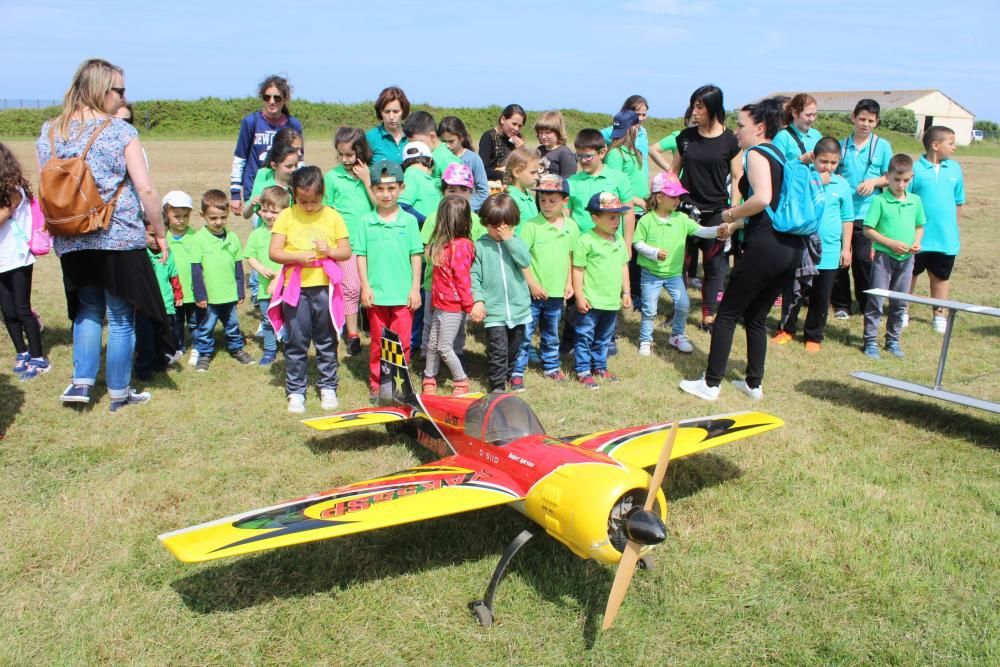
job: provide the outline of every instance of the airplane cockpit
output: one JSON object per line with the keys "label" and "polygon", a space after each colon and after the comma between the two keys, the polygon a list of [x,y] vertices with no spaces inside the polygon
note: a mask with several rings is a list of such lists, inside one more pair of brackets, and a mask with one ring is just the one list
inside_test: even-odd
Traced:
{"label": "airplane cockpit", "polygon": [[478,439],[493,445],[502,446],[529,435],[545,435],[544,428],[535,414],[527,404],[513,394],[490,393],[470,405],[466,412],[464,431],[467,436]]}

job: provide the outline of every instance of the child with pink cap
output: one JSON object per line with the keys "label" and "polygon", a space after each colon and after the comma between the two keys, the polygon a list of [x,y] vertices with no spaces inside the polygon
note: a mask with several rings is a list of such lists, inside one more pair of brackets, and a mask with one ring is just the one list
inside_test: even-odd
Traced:
{"label": "child with pink cap", "polygon": [[[475,183],[472,171],[466,164],[449,164],[443,172],[441,180],[441,190],[444,197],[451,195],[458,196],[471,203],[474,196]],[[425,246],[429,245],[437,225],[438,212],[436,211],[427,217],[421,229],[421,239]],[[422,288],[426,294],[431,294],[434,265],[432,257],[427,256],[424,263],[425,269]],[[474,242],[487,232],[477,213],[472,212],[470,238]],[[454,343],[456,354],[460,356],[464,354],[465,338],[464,325],[459,331]],[[422,354],[426,354],[430,333],[429,327],[424,327],[421,336],[420,347]],[[424,302],[424,320],[430,322],[432,307],[429,297]]]}
{"label": "child with pink cap", "polygon": [[637,252],[640,271],[641,303],[641,319],[639,339],[639,356],[650,356],[653,339],[653,331],[659,297],[662,290],[666,289],[674,304],[669,345],[685,353],[693,352],[693,347],[685,334],[686,321],[689,310],[689,301],[683,280],[684,257],[687,237],[716,238],[719,227],[702,227],[685,214],[677,210],[680,196],[688,193],[673,172],[661,172],[654,177],[647,203],[647,212],[637,223],[632,245]]}

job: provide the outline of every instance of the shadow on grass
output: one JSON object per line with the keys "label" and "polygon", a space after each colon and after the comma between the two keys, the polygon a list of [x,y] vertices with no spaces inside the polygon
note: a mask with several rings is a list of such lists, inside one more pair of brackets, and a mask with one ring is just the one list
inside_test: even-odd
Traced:
{"label": "shadow on grass", "polygon": [[743,470],[724,457],[713,453],[702,453],[670,462],[665,481],[662,486],[669,503],[692,495],[704,489],[741,477]]}
{"label": "shadow on grass", "polygon": [[[507,508],[494,508],[470,514],[447,517],[339,539],[295,546],[241,559],[205,569],[174,581],[171,585],[189,608],[199,613],[230,612],[269,602],[276,598],[292,598],[343,590],[361,583],[443,568],[469,561],[498,559],[503,548],[522,530],[535,524]],[[559,544],[540,535],[516,557],[508,573],[523,577],[556,602],[572,592],[590,590],[581,579],[587,576],[587,567]],[[481,598],[489,582],[489,575],[465,592],[469,600]],[[504,589],[501,585],[498,598],[499,614],[503,613]],[[550,576],[552,566],[567,576],[555,578]],[[470,615],[470,628],[475,624]]]}
{"label": "shadow on grass", "polygon": [[1000,326],[995,326],[988,325],[984,326],[977,326],[971,329],[970,328],[970,333],[986,337],[996,338],[1000,338]]}
{"label": "shadow on grass", "polygon": [[876,414],[883,417],[900,420],[912,425],[950,437],[963,439],[977,446],[989,449],[1000,449],[1000,423],[968,415],[949,409],[948,404],[907,398],[900,396],[884,396],[871,391],[860,385],[860,380],[852,383],[828,380],[806,380],[794,385],[797,390],[818,399],[830,401],[835,404],[852,408],[860,412]]}
{"label": "shadow on grass", "polygon": [[25,401],[25,394],[22,388],[18,386],[20,382],[7,375],[0,375],[0,396],[4,397],[3,401],[0,401],[0,440],[4,439],[8,430],[14,421]]}

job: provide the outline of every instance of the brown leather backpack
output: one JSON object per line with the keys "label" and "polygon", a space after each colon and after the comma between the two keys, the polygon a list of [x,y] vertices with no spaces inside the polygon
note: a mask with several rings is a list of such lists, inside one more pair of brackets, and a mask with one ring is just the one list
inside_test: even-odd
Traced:
{"label": "brown leather backpack", "polygon": [[88,153],[96,139],[111,122],[110,118],[96,128],[81,155],[61,159],[56,155],[55,122],[51,124],[49,133],[51,157],[41,168],[38,192],[41,205],[45,215],[47,231],[53,236],[77,236],[108,228],[111,223],[112,214],[127,177],[123,178],[113,196],[108,202],[104,202],[86,159]]}

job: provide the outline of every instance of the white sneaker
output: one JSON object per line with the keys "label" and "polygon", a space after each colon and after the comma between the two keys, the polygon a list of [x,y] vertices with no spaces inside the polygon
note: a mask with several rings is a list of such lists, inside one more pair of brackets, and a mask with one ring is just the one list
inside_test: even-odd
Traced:
{"label": "white sneaker", "polygon": [[305,413],[305,396],[302,394],[290,394],[288,397],[288,403],[287,410],[291,413]]}
{"label": "white sneaker", "polygon": [[321,408],[324,410],[333,410],[337,408],[339,404],[336,392],[334,389],[329,389],[325,388],[320,390],[321,402]]}
{"label": "white sneaker", "polygon": [[683,353],[689,353],[693,352],[693,347],[685,334],[676,334],[669,337],[669,344]]}
{"label": "white sneaker", "polygon": [[744,380],[733,380],[732,385],[753,400],[761,400],[763,397],[762,387],[750,388]]}
{"label": "white sneaker", "polygon": [[901,327],[903,328],[907,328],[909,324],[909,316],[908,312],[904,312],[901,319]]}
{"label": "white sneaker", "polygon": [[720,390],[720,386],[711,387],[706,384],[704,377],[697,380],[682,380],[679,384],[680,389],[704,400],[713,401],[717,400]]}
{"label": "white sneaker", "polygon": [[638,352],[639,356],[643,356],[646,357],[651,356],[651,342],[645,341],[639,343],[639,347]]}
{"label": "white sneaker", "polygon": [[942,316],[934,316],[932,323],[932,327],[934,331],[940,334],[944,334],[947,329],[947,321],[946,317]]}
{"label": "white sneaker", "polygon": [[198,362],[199,358],[199,354],[197,349],[192,349],[189,356],[188,361],[188,366],[196,366]]}

